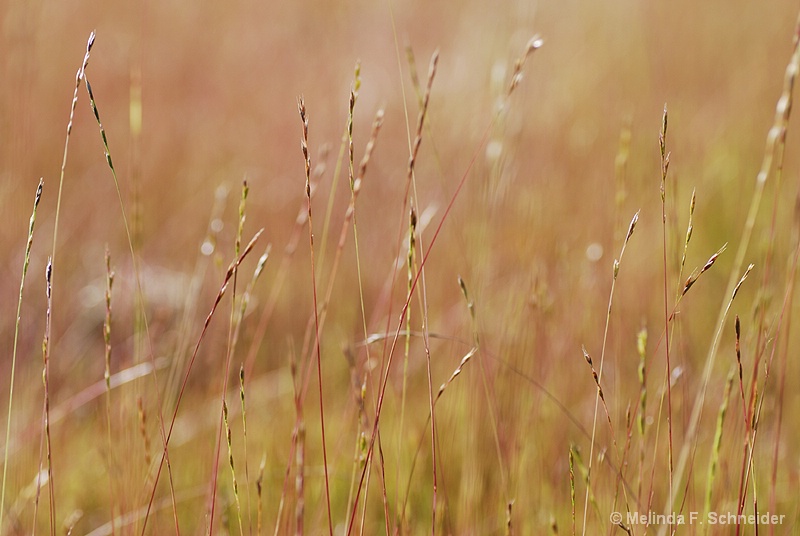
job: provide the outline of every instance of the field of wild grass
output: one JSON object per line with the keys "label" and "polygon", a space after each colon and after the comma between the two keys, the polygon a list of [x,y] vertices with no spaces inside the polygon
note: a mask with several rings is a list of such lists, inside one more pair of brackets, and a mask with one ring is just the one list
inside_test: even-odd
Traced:
{"label": "field of wild grass", "polygon": [[800,451],[796,277],[800,241],[798,121],[791,114],[799,58],[796,2],[554,2],[244,2],[187,6],[179,2],[69,3],[9,0],[3,3],[0,102],[0,407],[2,467],[0,534],[791,534],[800,531]]}

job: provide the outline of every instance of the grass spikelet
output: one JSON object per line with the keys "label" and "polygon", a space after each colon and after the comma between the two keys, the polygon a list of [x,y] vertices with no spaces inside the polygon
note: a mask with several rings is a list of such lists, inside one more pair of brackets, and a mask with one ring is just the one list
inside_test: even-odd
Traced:
{"label": "grass spikelet", "polygon": [[85,54],[82,63],[76,73],[74,90],[66,132],[65,144],[60,173],[53,236],[53,246],[51,256],[51,260],[54,262],[56,250],[60,210],[65,172],[67,161],[70,136],[72,130],[75,110],[77,105],[79,88],[81,83],[84,79],[90,56],[91,50],[95,40],[96,34],[92,31],[88,39]]}
{"label": "grass spikelet", "polygon": [[638,429],[640,436],[644,436],[647,399],[647,380],[646,357],[646,350],[648,333],[646,328],[643,327],[637,335],[637,352],[639,356],[638,378],[640,385],[640,397],[638,421]]}
{"label": "grass spikelet", "polygon": [[685,295],[691,287],[692,287],[702,274],[709,270],[714,264],[721,253],[728,247],[726,242],[717,252],[713,254],[699,271],[695,270],[689,277],[685,283],[682,291],[681,296]]}
{"label": "grass spikelet", "polygon": [[43,179],[40,178],[36,192],[31,216],[29,221],[28,232],[19,290],[17,307],[15,319],[14,338],[11,362],[11,369],[9,381],[9,398],[7,416],[3,465],[2,488],[0,495],[0,531],[2,531],[4,524],[6,481],[7,475],[11,425],[12,410],[14,395],[14,386],[17,352],[18,346],[24,285],[30,261],[30,255],[33,242],[36,214],[43,190]]}
{"label": "grass spikelet", "polygon": [[569,452],[569,477],[570,495],[571,511],[572,531],[572,535],[576,536],[576,489],[575,487],[574,456],[575,445],[570,445]]}
{"label": "grass spikelet", "polygon": [[521,57],[515,61],[510,83],[507,92],[507,96],[510,96],[522,80],[525,63],[530,55],[541,47],[545,41],[537,34],[530,39],[526,45],[525,51]]}
{"label": "grass spikelet", "polygon": [[257,527],[256,534],[260,536],[262,534],[263,526],[263,486],[264,474],[266,463],[266,452],[264,452],[260,463],[258,476],[256,480],[257,502]]}
{"label": "grass spikelet", "polygon": [[693,218],[696,202],[696,189],[693,189],[690,202],[689,215],[686,234],[685,236],[683,252],[680,265],[679,274],[683,271],[685,264],[689,243],[692,237],[693,231]]}
{"label": "grass spikelet", "polygon": [[139,430],[142,441],[144,452],[144,464],[145,468],[149,468],[151,461],[150,439],[147,430],[147,414],[144,406],[142,397],[138,395],[137,400],[138,417],[139,425]]}
{"label": "grass spikelet", "polygon": [[245,386],[245,374],[244,365],[242,364],[239,371],[239,377],[240,397],[242,417],[242,431],[244,452],[245,480],[248,512],[249,532],[252,533],[252,509],[250,499],[250,480],[247,459],[248,461],[247,448],[247,428],[246,409]]}
{"label": "grass spikelet", "polygon": [[740,288],[754,267],[754,264],[750,263],[744,273],[734,288],[731,295],[731,301],[735,298]]}

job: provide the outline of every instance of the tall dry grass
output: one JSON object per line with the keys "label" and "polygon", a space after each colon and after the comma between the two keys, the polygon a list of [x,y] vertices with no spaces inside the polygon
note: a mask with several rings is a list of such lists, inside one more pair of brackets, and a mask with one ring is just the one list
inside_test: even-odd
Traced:
{"label": "tall dry grass", "polygon": [[[744,4],[644,6],[629,1],[600,8],[583,2],[493,7],[467,1],[458,12],[431,5],[353,3],[347,6],[302,2],[280,5],[199,6],[189,14],[178,5],[78,6],[69,14],[13,3],[4,7],[4,108],[0,243],[7,253],[0,293],[9,307],[0,328],[5,423],[0,533],[136,534],[187,533],[401,534],[792,533],[800,523],[796,426],[794,292],[798,247],[796,119],[791,115],[800,46],[795,7],[779,1],[770,11]],[[784,515],[780,522],[715,527],[654,515]],[[230,184],[242,184],[241,195],[229,200]],[[29,197],[41,175],[32,211]],[[426,74],[416,62],[430,56]]]}

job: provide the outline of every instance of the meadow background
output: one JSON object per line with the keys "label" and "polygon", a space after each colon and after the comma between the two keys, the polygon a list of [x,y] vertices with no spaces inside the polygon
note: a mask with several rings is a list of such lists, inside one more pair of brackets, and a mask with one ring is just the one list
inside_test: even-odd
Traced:
{"label": "meadow background", "polygon": [[[735,513],[745,488],[743,511],[786,514],[784,525],[759,529],[785,535],[800,527],[797,333],[792,270],[798,242],[798,155],[795,117],[768,177],[741,267],[735,263],[793,47],[797,2],[691,1],[326,2],[71,2],[3,1],[0,111],[0,391],[5,469],[2,533],[149,534],[208,532],[215,464],[218,468],[212,533],[347,533],[354,494],[373,427],[382,371],[408,293],[408,162],[431,56],[439,54],[414,174],[413,197],[418,217],[413,274],[431,247],[408,307],[411,337],[398,337],[380,420],[382,461],[376,450],[351,533],[450,534],[623,534],[608,518],[611,511],[664,512],[670,491],[670,454],[690,453],[682,478],[674,478],[676,512],[703,511],[709,491],[711,510]],[[87,71],[109,144],[137,259],[134,264],[118,197],[83,83],[78,95],[63,184],[52,285],[49,386],[52,480],[40,479],[43,426],[42,341],[46,324],[45,268],[52,249],[60,171],[75,77],[91,30],[98,32]],[[170,439],[171,485],[165,469],[154,486],[161,454],[160,415],[168,428],[189,363],[235,250],[243,178],[249,186],[242,241],[265,229],[239,270],[237,288],[229,286],[198,349]],[[297,99],[304,96],[312,177],[315,277],[323,326],[319,333],[331,516],[328,522],[320,422],[305,174]],[[356,167],[363,156],[377,109],[385,114],[356,204],[358,258],[351,224],[344,220],[350,198],[347,158],[348,105],[357,61],[361,72],[351,131]],[[253,289],[230,362],[227,402],[238,493],[234,491],[223,426],[221,454],[216,456],[231,318],[267,244],[271,253]],[[18,332],[9,443],[5,443],[17,303],[30,214],[39,178],[44,178]],[[689,432],[719,314],[730,300],[726,285],[754,263],[723,324],[696,435]],[[110,373],[118,375],[110,392],[105,387],[106,247],[113,271]],[[670,116],[665,148],[671,153],[662,221],[660,130],[665,102]],[[298,461],[296,388],[308,370],[311,383],[302,403],[305,459]],[[506,99],[516,60],[537,33],[544,44],[527,57],[521,82]],[[687,277],[726,242],[729,247],[675,306]],[[470,354],[435,406],[436,445],[431,446],[430,400]],[[669,324],[671,400],[666,397],[665,317],[675,311]],[[742,380],[738,376],[733,316],[740,316]],[[245,365],[246,437],[239,394],[239,365]],[[728,527],[690,526],[678,533],[734,533]],[[685,242],[692,191],[696,192],[691,242]],[[601,376],[604,406],[582,347]],[[646,332],[644,383],[637,337]],[[328,307],[321,308],[340,251]],[[632,535],[670,527],[635,525]],[[436,459],[436,509],[433,516],[433,452]],[[344,221],[349,234],[342,250],[337,246]],[[613,289],[614,263],[626,245]],[[155,363],[158,375],[133,373]],[[366,352],[364,326],[374,340]],[[625,233],[638,210],[635,232]]]}

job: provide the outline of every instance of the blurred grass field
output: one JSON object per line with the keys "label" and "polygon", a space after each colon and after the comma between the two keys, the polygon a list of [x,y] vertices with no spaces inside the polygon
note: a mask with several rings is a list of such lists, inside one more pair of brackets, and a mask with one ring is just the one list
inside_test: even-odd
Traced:
{"label": "blurred grass field", "polygon": [[[759,526],[758,533],[791,534],[800,528],[800,438],[794,265],[799,243],[797,119],[776,125],[776,102],[791,103],[784,82],[797,40],[797,2],[585,2],[309,2],[210,4],[77,2],[69,4],[8,0],[1,4],[0,224],[0,406],[4,479],[0,533],[145,534],[179,533],[512,534],[756,534],[756,527],[612,523],[611,512],[783,514],[782,524]],[[119,181],[119,198],[83,80],[73,118],[53,251],[62,158],[75,78],[92,29],[98,34],[86,69]],[[354,174],[366,150],[377,110],[385,111],[355,206],[356,233],[349,217],[348,104],[360,65],[352,122]],[[17,328],[15,319],[33,199],[40,176],[44,179]],[[299,95],[307,112],[314,241],[310,247]],[[263,227],[263,233],[242,263],[204,331],[203,327],[237,252]],[[50,312],[48,396],[52,478],[47,471],[42,346]],[[115,275],[110,300],[110,390],[105,384],[106,249]],[[250,294],[235,348],[230,341],[243,295],[259,259],[269,246],[269,257]],[[662,155],[658,146],[666,102],[669,163],[662,206]],[[508,94],[516,63],[536,34],[544,44],[526,56],[519,84]],[[421,131],[418,122],[434,50],[438,60]],[[685,281],[726,243],[716,262],[684,293]],[[418,217],[409,277],[409,202]],[[48,309],[44,273],[53,250],[52,301]],[[773,156],[761,197],[756,180],[766,155]],[[240,401],[239,366],[245,367],[246,435]],[[730,287],[752,262],[754,267],[731,302]],[[158,469],[174,413],[168,465]],[[417,133],[422,137],[409,184],[409,159]],[[436,442],[431,441],[430,407],[444,383],[434,411]],[[372,433],[385,376],[378,437]],[[249,187],[239,239],[243,179]],[[222,392],[226,375],[228,419],[222,420]],[[327,439],[322,453],[320,391]],[[685,238],[694,191],[691,241]],[[317,382],[316,322],[322,382]],[[225,432],[237,475],[235,492]]]}

